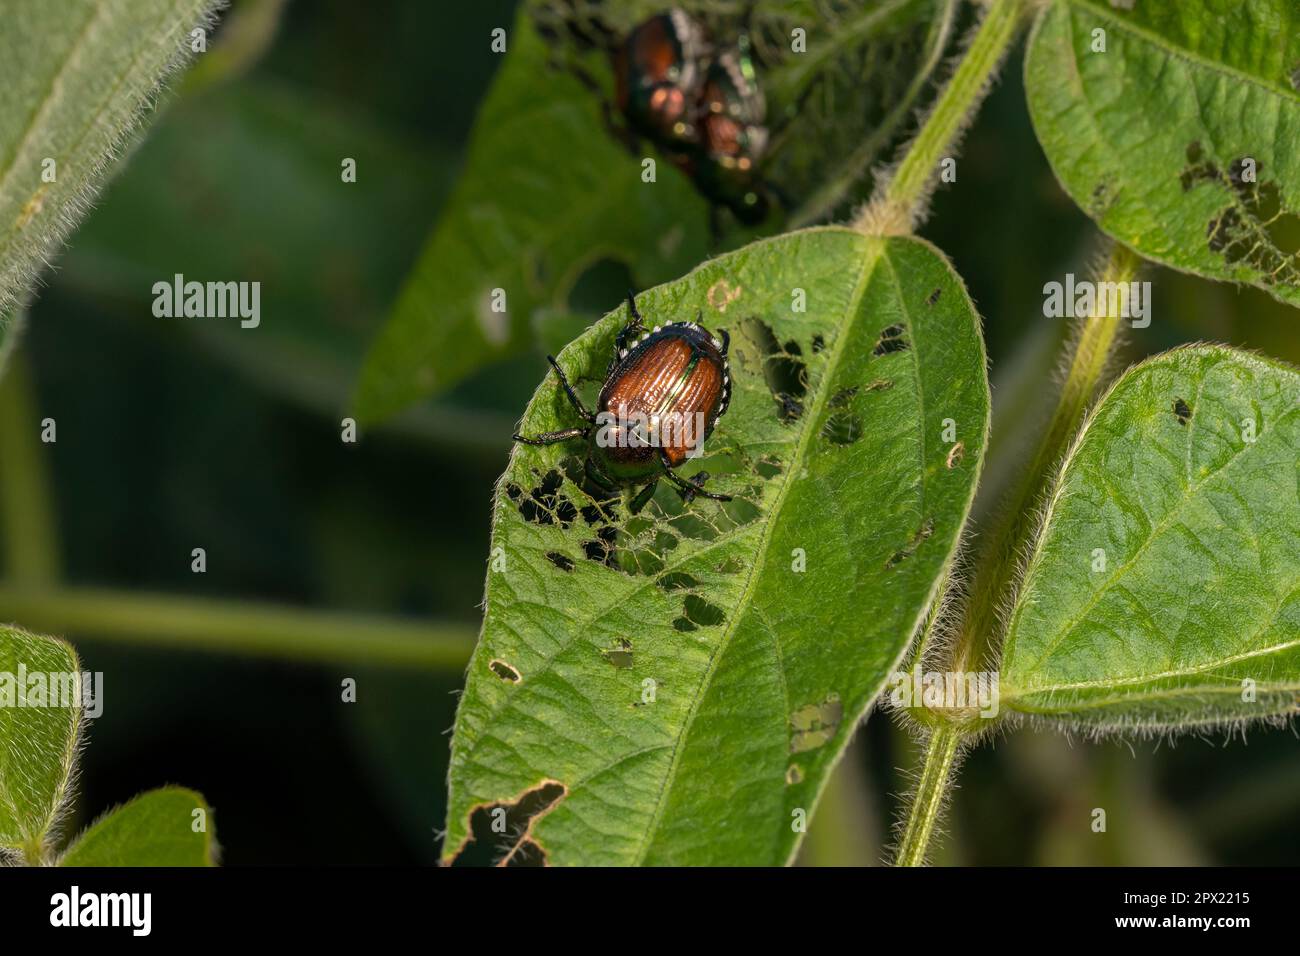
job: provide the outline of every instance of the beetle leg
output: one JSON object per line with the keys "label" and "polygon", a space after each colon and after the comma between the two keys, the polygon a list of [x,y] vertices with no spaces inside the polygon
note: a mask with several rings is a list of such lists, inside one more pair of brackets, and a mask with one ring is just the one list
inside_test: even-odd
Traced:
{"label": "beetle leg", "polygon": [[728,355],[730,339],[729,332],[725,329],[719,329],[718,333],[722,341],[721,353],[724,358]]}
{"label": "beetle leg", "polygon": [[629,510],[630,514],[638,514],[651,499],[657,487],[657,480],[651,482],[641,491],[635,496],[629,504]]}
{"label": "beetle leg", "polygon": [[513,435],[514,440],[521,443],[540,446],[549,445],[579,437],[586,438],[589,434],[589,429],[583,428],[570,428],[557,431],[543,433],[533,437],[529,437],[518,434]]}
{"label": "beetle leg", "polygon": [[618,334],[616,342],[616,354],[611,364],[611,369],[621,357],[621,353],[626,350],[633,339],[644,331],[644,326],[642,318],[636,306],[633,292],[629,289],[627,295],[627,303],[631,319]]}
{"label": "beetle leg", "polygon": [[732,496],[707,492],[703,489],[703,485],[708,478],[707,472],[700,471],[693,479],[686,479],[676,473],[668,461],[662,448],[659,455],[666,475],[682,495],[684,502],[688,504],[696,497],[725,502],[733,500]]}
{"label": "beetle leg", "polygon": [[581,399],[570,384],[564,372],[553,357],[548,355],[547,360],[554,369],[569,399],[584,420],[595,423],[595,416],[586,408]]}

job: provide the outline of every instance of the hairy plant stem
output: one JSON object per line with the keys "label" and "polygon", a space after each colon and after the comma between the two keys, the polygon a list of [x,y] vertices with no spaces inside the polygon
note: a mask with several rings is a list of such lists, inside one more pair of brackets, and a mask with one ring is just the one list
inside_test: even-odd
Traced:
{"label": "hairy plant stem", "polygon": [[975,114],[999,66],[1019,32],[1027,6],[1027,0],[991,0],[983,18],[959,62],[916,137],[909,143],[896,167],[855,221],[854,228],[870,234],[905,234],[914,231],[924,218],[926,204],[941,160],[953,152],[962,133]]}
{"label": "hairy plant stem", "polygon": [[50,859],[49,848],[43,836],[33,836],[24,842],[20,850],[20,855],[23,865],[30,867],[37,867],[49,865]]}
{"label": "hairy plant stem", "polygon": [[[1097,309],[1081,323],[1071,341],[1067,374],[1050,421],[1030,460],[978,549],[975,572],[968,591],[969,597],[951,661],[954,673],[989,669],[997,656],[1001,637],[997,616],[1000,604],[1009,597],[1019,568],[1019,561],[1036,526],[1037,509],[1048,490],[1055,469],[1078,430],[1119,338],[1120,316],[1100,314]],[[1093,278],[1098,284],[1113,282],[1127,290],[1141,260],[1125,246],[1114,244],[1104,265]]]}
{"label": "hairy plant stem", "polygon": [[947,790],[947,782],[954,766],[962,735],[959,725],[945,721],[936,724],[931,731],[922,763],[921,773],[908,817],[896,853],[896,864],[900,866],[924,866],[926,851],[935,826],[941,813]]}
{"label": "hairy plant stem", "polygon": [[38,632],[75,634],[78,640],[105,638],[118,643],[258,656],[317,663],[365,665],[458,672],[467,664],[476,637],[472,626],[449,623],[420,623],[376,616],[314,611],[259,603],[137,594],[85,588],[37,588],[0,585],[0,620],[13,621]]}
{"label": "hairy plant stem", "polygon": [[[1097,295],[1095,308],[1079,327],[1070,345],[1068,370],[1052,416],[1023,475],[975,555],[975,568],[958,633],[944,670],[958,674],[993,669],[1003,635],[997,611],[1014,594],[1021,556],[1037,529],[1038,506],[1048,492],[1060,461],[1074,438],[1092,402],[1119,337],[1120,315],[1102,313],[1106,298]],[[963,738],[980,733],[979,722],[956,723],[933,714],[931,736],[896,860],[899,865],[920,865],[937,816],[941,810],[955,756]],[[1095,280],[1100,288],[1102,283],[1120,283],[1121,315],[1129,282],[1134,278],[1141,260],[1127,248],[1115,243]]]}

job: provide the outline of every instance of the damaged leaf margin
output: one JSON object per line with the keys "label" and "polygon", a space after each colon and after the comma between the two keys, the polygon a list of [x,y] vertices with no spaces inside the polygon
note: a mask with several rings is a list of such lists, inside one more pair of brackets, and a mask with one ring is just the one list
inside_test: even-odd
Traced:
{"label": "damaged leaf margin", "polygon": [[[639,295],[638,306],[650,325],[689,318],[732,334],[733,405],[704,450],[682,473],[709,472],[708,489],[736,496],[731,503],[698,500],[686,507],[665,481],[640,515],[627,514],[628,495],[601,501],[582,487],[582,443],[515,449],[496,496],[484,626],[458,713],[452,752],[446,860],[467,840],[474,807],[500,804],[548,779],[568,789],[529,832],[553,864],[788,863],[831,767],[908,644],[925,613],[967,513],[987,438],[988,389],[977,315],[958,277],[934,247],[912,238],[874,239],[840,228],[821,228],[766,240],[707,263],[684,278]],[[620,307],[564,350],[558,362],[591,405],[626,311]],[[530,403],[520,430],[531,435],[576,424],[552,373]],[[804,725],[797,713],[833,700],[845,719]],[[950,467],[947,421],[953,421],[967,453]],[[491,661],[508,661],[525,680],[509,683],[491,670]],[[624,666],[612,666],[607,654],[626,640],[636,648]],[[885,330],[891,347],[875,354]],[[710,296],[725,280],[728,296]]]}
{"label": "damaged leaf margin", "polygon": [[[1031,36],[1025,62],[1026,93],[1034,127],[1056,175],[1070,196],[1103,230],[1147,258],[1200,276],[1253,284],[1285,302],[1300,306],[1300,95],[1292,76],[1300,64],[1300,8],[1291,0],[1249,0],[1228,4],[1208,0],[1108,5],[1098,0],[1052,0],[1041,12]],[[1095,52],[1099,30],[1106,50]],[[1249,159],[1251,181],[1241,176]]]}

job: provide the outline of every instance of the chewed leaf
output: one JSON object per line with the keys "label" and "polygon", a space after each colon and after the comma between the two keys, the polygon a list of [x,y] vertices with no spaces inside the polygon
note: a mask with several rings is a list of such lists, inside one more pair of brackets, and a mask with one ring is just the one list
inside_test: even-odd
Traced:
{"label": "chewed leaf", "polygon": [[1002,667],[1001,700],[1013,710],[1099,727],[1173,728],[1293,714],[1300,708],[1300,372],[1223,347],[1190,347],[1164,354],[1127,372],[1099,405],[1064,467],[1011,618]]}
{"label": "chewed leaf", "polygon": [[190,52],[190,31],[205,26],[215,0],[61,0],[57,3],[21,0],[5,4],[0,41],[0,314],[16,305],[86,208],[168,72],[181,63]]}
{"label": "chewed leaf", "polygon": [[[638,23],[664,8],[648,3],[599,4],[584,0],[533,0],[521,6],[500,71],[479,113],[462,175],[365,362],[355,399],[359,417],[380,420],[425,397],[445,391],[491,362],[506,358],[548,338],[548,318],[573,314],[571,297],[585,273],[603,263],[624,268],[637,288],[665,281],[705,258],[712,240],[710,201],[651,142],[631,137],[617,106],[609,53]],[[762,162],[786,212],[813,223],[864,194],[872,163],[899,133],[942,51],[946,30],[930,29],[935,0],[893,0],[865,5],[849,0],[801,4],[758,4],[748,11],[706,0],[681,4],[719,43],[735,43],[739,30],[748,29],[766,98],[771,145]],[[733,222],[716,238],[727,247],[780,225],[777,213],[750,231]],[[798,29],[805,47],[792,51],[792,31]]]}
{"label": "chewed leaf", "polygon": [[1026,90],[1035,127],[1055,172],[1070,195],[1105,230],[1146,257],[1202,276],[1250,283],[1289,303],[1300,305],[1300,99],[1295,79],[1300,63],[1300,7],[1291,0],[1245,0],[1239,3],[1193,0],[1170,3],[1106,3],[1101,0],[1053,0],[1039,17],[1025,63]]}
{"label": "chewed leaf", "polygon": [[[918,239],[875,239],[828,227],[760,242],[707,263],[684,278],[640,295],[638,307],[651,325],[685,318],[730,335],[733,401],[699,459],[682,473],[709,472],[708,490],[734,496],[730,503],[697,499],[686,506],[665,481],[637,515],[628,512],[636,487],[608,500],[593,497],[583,479],[584,443],[516,447],[496,497],[484,627],[459,708],[453,744],[446,859],[478,851],[484,816],[549,786],[546,806],[515,828],[526,859],[561,864],[785,863],[799,840],[791,820],[812,811],[827,774],[909,642],[955,547],[983,457],[989,397],[977,316],[959,279],[939,252]],[[628,312],[620,307],[563,350],[558,361],[590,404]],[[521,432],[535,434],[576,425],[575,414],[551,373],[523,415]],[[950,464],[946,420],[966,445],[964,458]],[[495,848],[497,857],[513,859],[513,847]],[[895,345],[878,354],[882,336]]]}
{"label": "chewed leaf", "polygon": [[59,861],[60,866],[113,867],[207,867],[215,864],[215,825],[210,808],[199,793],[179,787],[166,787],[144,793],[106,814],[75,840]]}
{"label": "chewed leaf", "polygon": [[65,802],[82,721],[80,668],[76,654],[65,642],[0,625],[0,849],[31,850],[42,848]]}

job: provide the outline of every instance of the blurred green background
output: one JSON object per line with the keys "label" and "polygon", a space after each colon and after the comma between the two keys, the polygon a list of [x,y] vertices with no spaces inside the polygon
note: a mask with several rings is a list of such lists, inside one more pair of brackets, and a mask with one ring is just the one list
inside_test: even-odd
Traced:
{"label": "blurred green background", "polygon": [[[55,518],[50,568],[65,585],[110,589],[129,606],[132,594],[171,594],[383,615],[473,640],[483,585],[492,484],[504,465],[514,421],[545,368],[541,353],[487,368],[454,391],[344,445],[338,427],[365,353],[456,179],[475,113],[501,59],[488,52],[489,30],[513,23],[514,4],[489,0],[448,11],[438,3],[235,0],[209,55],[165,98],[163,112],[46,278],[5,388],[33,411],[0,420],[0,476],[10,528],[40,526],[42,485]],[[105,672],[105,713],[90,729],[73,829],[144,788],[174,782],[201,790],[214,808],[224,863],[433,863],[444,812],[447,744],[462,668],[302,661],[163,645],[69,628],[88,669]],[[974,752],[960,775],[939,862],[979,864],[1295,863],[1300,857],[1300,764],[1294,732],[1257,728],[1226,743],[1222,733],[1167,742],[1069,741],[1054,731],[1015,730]],[[1029,428],[1050,410],[1063,322],[1042,318],[1042,284],[1086,269],[1098,248],[1097,232],[1054,182],[1026,117],[1019,59],[1012,60],[965,142],[956,183],[939,193],[925,234],[950,255],[984,317],[994,379],[995,433],[978,512],[992,506]],[[859,734],[811,827],[804,863],[878,863],[915,755],[906,732],[879,714]],[[1154,323],[1128,337],[1125,361],[1196,339],[1222,340],[1300,363],[1296,313],[1262,295],[1154,269]],[[262,281],[262,327],[154,318],[151,285],[180,271],[188,278]],[[573,294],[576,313],[615,307],[626,279],[618,270],[596,270]],[[0,596],[41,592],[10,546]],[[58,444],[32,444],[33,420],[56,418]],[[358,160],[358,183],[339,182],[343,156]],[[207,549],[207,574],[190,573],[193,547]],[[340,681],[357,679],[358,702],[342,703]],[[1108,832],[1092,833],[1092,808],[1107,809]],[[357,631],[358,661],[366,660],[364,629]]]}

